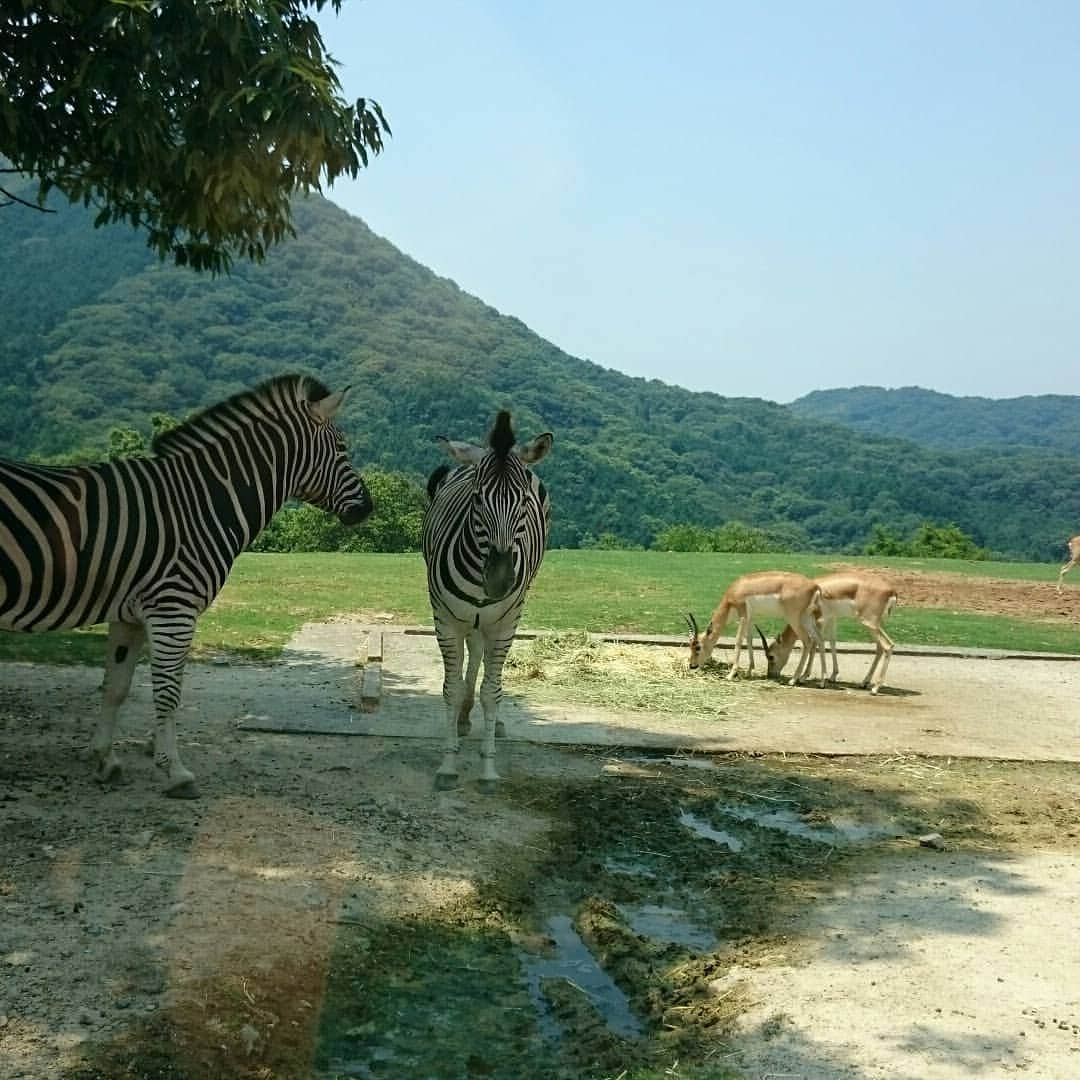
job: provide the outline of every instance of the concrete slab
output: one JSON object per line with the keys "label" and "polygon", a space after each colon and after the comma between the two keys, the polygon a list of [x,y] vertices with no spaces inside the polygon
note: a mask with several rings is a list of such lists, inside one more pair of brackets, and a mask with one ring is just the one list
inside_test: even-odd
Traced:
{"label": "concrete slab", "polygon": [[[509,741],[709,751],[794,752],[837,754],[917,754],[1025,760],[1080,760],[1080,666],[1056,658],[1014,659],[1001,654],[919,655],[898,649],[889,672],[889,687],[876,697],[850,685],[827,689],[778,687],[775,693],[748,695],[746,709],[720,721],[687,715],[613,712],[574,705],[539,705],[508,695],[500,710]],[[442,739],[444,731],[441,660],[433,637],[415,633],[415,628],[384,626],[380,701],[375,712],[362,713],[352,662],[360,636],[370,628],[336,622],[304,629],[289,647],[290,662],[261,679],[249,712],[236,726],[249,729]],[[297,676],[297,667],[326,686],[347,687],[347,707],[281,710],[282,680]],[[842,666],[842,676],[861,677],[865,656]],[[681,638],[676,644],[656,643],[660,647],[683,649]],[[850,652],[870,652],[852,645]]]}

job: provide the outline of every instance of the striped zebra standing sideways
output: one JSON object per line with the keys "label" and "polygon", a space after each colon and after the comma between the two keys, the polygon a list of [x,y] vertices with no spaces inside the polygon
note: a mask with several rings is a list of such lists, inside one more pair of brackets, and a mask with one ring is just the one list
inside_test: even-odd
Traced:
{"label": "striped zebra standing sideways", "polygon": [[363,481],[349,460],[342,436],[333,421],[347,391],[333,392],[307,376],[284,375],[212,407],[153,440],[153,456],[78,467],[48,467],[0,460],[0,630],[45,631],[109,622],[102,713],[90,746],[99,781],[110,782],[121,772],[113,741],[118,710],[128,694],[136,661],[145,640],[149,648],[155,716],[154,761],[168,776],[165,795],[183,798],[198,797],[193,775],[182,763],[177,748],[174,715],[179,703],[183,670],[198,618],[220,591],[237,555],[252,542],[287,498],[296,497],[336,514],[345,525],[359,524],[374,508]]}
{"label": "striped zebra standing sideways", "polygon": [[[423,548],[435,628],[444,666],[443,696],[446,708],[447,744],[436,778],[437,789],[457,786],[459,735],[468,733],[480,660],[485,672],[479,693],[485,720],[480,788],[493,793],[499,779],[495,766],[495,740],[502,689],[502,668],[516,631],[525,595],[543,559],[548,534],[550,506],[544,485],[527,467],[540,461],[551,448],[553,436],[548,432],[523,445],[516,445],[509,412],[499,412],[487,447],[444,439],[438,441],[459,468],[443,465],[428,478],[429,507],[423,523]],[[468,668],[463,680],[462,669],[467,644]]]}

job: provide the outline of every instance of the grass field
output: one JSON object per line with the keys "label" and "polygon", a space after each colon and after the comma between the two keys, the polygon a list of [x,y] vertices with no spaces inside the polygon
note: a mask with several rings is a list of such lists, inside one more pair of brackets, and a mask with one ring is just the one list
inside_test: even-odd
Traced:
{"label": "grass field", "polygon": [[[1025,581],[1053,582],[1058,568],[1047,564],[878,559],[800,555],[787,556],[557,550],[549,552],[527,603],[523,624],[531,628],[601,632],[684,633],[684,613],[694,611],[702,625],[728,583],[738,575],[755,570],[784,568],[816,576],[840,561],[882,569],[891,566],[907,571],[959,574]],[[199,623],[194,656],[204,658],[222,653],[262,660],[273,659],[303,622],[357,614],[367,617],[381,613],[398,621],[428,624],[430,619],[423,564],[419,554],[242,554],[222,595]],[[937,609],[906,607],[902,602],[889,624],[891,635],[900,643],[966,646],[1080,653],[1080,629],[1068,621],[1029,621]],[[70,663],[100,663],[103,653],[104,627],[82,631],[32,635],[0,633],[0,660]],[[866,638],[861,628],[849,621],[842,634],[849,639]]]}

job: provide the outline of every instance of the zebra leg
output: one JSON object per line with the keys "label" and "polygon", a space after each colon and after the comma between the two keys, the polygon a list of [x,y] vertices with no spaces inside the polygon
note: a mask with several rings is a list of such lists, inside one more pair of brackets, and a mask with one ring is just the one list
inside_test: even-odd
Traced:
{"label": "zebra leg", "polygon": [[471,730],[470,714],[475,701],[475,689],[479,667],[483,656],[484,649],[482,635],[474,632],[467,638],[468,652],[468,661],[464,684],[464,695],[457,714],[457,731],[459,735],[468,735]]}
{"label": "zebra leg", "polygon": [[175,713],[179,705],[184,667],[195,629],[195,614],[187,610],[166,615],[156,614],[146,618],[147,635],[149,640],[155,713],[154,764],[167,772],[168,779],[164,792],[167,797],[193,799],[199,797],[194,776],[181,761],[176,740]]}
{"label": "zebra leg", "polygon": [[104,677],[102,711],[90,745],[90,753],[97,766],[95,777],[100,783],[110,783],[120,778],[122,768],[113,746],[115,728],[119,710],[128,695],[133,674],[145,637],[144,628],[139,624],[112,622],[109,626]]}
{"label": "zebra leg", "polygon": [[491,638],[485,641],[484,676],[480,689],[480,699],[484,715],[485,727],[481,750],[482,768],[479,786],[484,794],[495,794],[500,778],[495,767],[495,741],[497,730],[501,725],[497,715],[502,696],[502,671],[507,653],[513,640],[513,632],[516,627],[511,629],[510,636]]}
{"label": "zebra leg", "polygon": [[436,790],[448,790],[457,786],[458,780],[457,758],[460,743],[458,721],[465,698],[466,688],[462,678],[462,667],[464,659],[464,636],[454,630],[448,631],[438,628],[438,640],[444,667],[443,696],[446,714],[447,736],[443,759],[436,773]]}

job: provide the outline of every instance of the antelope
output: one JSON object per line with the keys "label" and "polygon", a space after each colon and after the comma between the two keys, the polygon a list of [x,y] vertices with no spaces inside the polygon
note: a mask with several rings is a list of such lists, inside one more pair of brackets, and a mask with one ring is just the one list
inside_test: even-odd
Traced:
{"label": "antelope", "polygon": [[[754,671],[754,653],[750,627],[756,617],[781,617],[786,619],[793,638],[802,642],[805,655],[811,655],[808,650],[815,646],[821,649],[821,685],[825,682],[824,644],[813,613],[820,591],[814,582],[800,574],[780,571],[765,571],[740,576],[728,587],[711,617],[705,634],[701,635],[694,615],[689,613],[686,620],[691,630],[689,667],[694,670],[707,661],[733,612],[739,615],[732,665],[727,677],[730,681],[737,676],[742,644],[745,640],[749,650],[749,674]],[[794,686],[810,666],[800,664],[800,669],[789,683]],[[768,674],[770,678],[778,673],[769,659]],[[767,658],[769,653],[763,634]]]}
{"label": "antelope", "polygon": [[1064,575],[1074,566],[1080,563],[1080,535],[1073,537],[1067,541],[1067,546],[1069,553],[1069,560],[1060,570],[1057,585],[1057,594],[1061,595]]}
{"label": "antelope", "polygon": [[[836,683],[838,676],[836,625],[840,617],[855,617],[868,630],[876,645],[875,657],[861,685],[876,695],[885,679],[894,644],[881,625],[891,613],[897,602],[897,593],[891,582],[873,574],[851,571],[831,574],[815,579],[814,583],[820,590],[817,613],[821,620],[823,632],[830,638],[832,653],[832,671],[828,681]],[[770,670],[781,671],[790,656],[796,637],[789,625],[768,648]],[[804,650],[796,674],[796,678],[809,671],[814,656]],[[880,661],[881,667],[874,679]]]}

